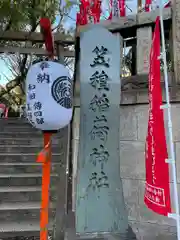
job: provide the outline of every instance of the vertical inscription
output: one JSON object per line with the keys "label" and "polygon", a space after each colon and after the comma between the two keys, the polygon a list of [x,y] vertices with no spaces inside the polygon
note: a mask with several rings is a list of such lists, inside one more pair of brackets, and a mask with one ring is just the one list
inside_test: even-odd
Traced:
{"label": "vertical inscription", "polygon": [[[43,110],[43,106],[41,102],[36,98],[36,92],[37,84],[49,84],[50,82],[50,77],[48,73],[44,72],[45,69],[49,68],[49,64],[46,62],[41,62],[39,66],[41,73],[38,73],[36,79],[36,83],[34,84],[29,84],[28,87],[28,93],[27,114],[28,118],[31,123],[34,124],[34,122],[36,122],[37,125],[41,125],[44,124]],[[35,121],[33,120],[35,119]]]}
{"label": "vertical inscription", "polygon": [[[110,154],[107,148],[106,150],[106,144],[108,137],[109,132],[109,128],[107,118],[107,114],[109,110],[110,106],[110,101],[108,95],[110,88],[110,84],[111,80],[105,70],[110,67],[110,58],[108,57],[109,51],[105,46],[96,46],[91,52],[95,55],[93,61],[90,65],[91,68],[96,70],[89,79],[89,83],[95,91],[95,93],[91,100],[89,104],[89,111],[93,111],[96,114],[94,120],[93,118],[93,123],[91,131],[89,133],[89,137],[91,141],[97,140],[95,141],[100,143],[94,147],[89,154],[89,161],[95,168],[96,166],[96,171],[92,172],[89,177],[89,183],[87,187],[87,190],[99,191],[103,188],[109,188],[109,184],[108,177],[105,171],[105,166],[109,159]],[[96,69],[101,66],[102,70]]]}

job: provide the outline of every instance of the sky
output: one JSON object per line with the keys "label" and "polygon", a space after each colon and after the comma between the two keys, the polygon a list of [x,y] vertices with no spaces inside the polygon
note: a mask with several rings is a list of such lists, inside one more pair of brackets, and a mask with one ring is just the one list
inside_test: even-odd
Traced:
{"label": "sky", "polygon": [[7,77],[12,78],[12,74],[11,73],[4,63],[4,61],[0,59],[0,70],[1,68],[0,73],[0,85],[3,85],[7,83],[7,81],[5,77],[3,76],[9,76]]}
{"label": "sky", "polygon": [[[7,76],[10,79],[14,78],[13,77],[11,73],[7,67],[2,59],[0,59],[0,85],[5,85],[7,83],[7,79],[3,76]],[[65,24],[65,29],[69,29],[72,26],[76,27],[75,26],[75,21],[76,17],[77,7],[74,7],[71,11],[69,16]],[[126,14],[129,15],[136,12],[137,10],[137,0],[126,0],[126,3],[128,7],[126,10]],[[107,9],[108,4],[108,0],[103,0],[102,8],[104,13],[106,8]],[[58,18],[57,16],[56,23],[58,22]],[[167,0],[163,0],[163,2],[167,2]],[[143,0],[142,2],[144,5],[144,1],[146,0]],[[130,10],[128,9],[132,9],[132,13]],[[153,0],[155,1],[157,0]]]}

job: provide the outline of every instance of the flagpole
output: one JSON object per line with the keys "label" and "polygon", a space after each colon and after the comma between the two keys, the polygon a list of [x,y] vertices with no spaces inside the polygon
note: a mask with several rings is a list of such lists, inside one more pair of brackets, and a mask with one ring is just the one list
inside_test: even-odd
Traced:
{"label": "flagpole", "polygon": [[165,85],[166,101],[166,105],[162,106],[163,109],[167,109],[168,119],[168,138],[170,149],[169,155],[170,155],[169,159],[166,160],[166,162],[172,165],[173,180],[174,196],[175,210],[175,214],[168,214],[168,217],[172,218],[176,220],[177,230],[177,239],[180,240],[180,231],[179,204],[178,198],[177,179],[176,173],[175,156],[173,138],[172,127],[171,108],[169,96],[168,79],[167,62],[166,58],[165,41],[164,32],[163,13],[162,9],[163,7],[162,0],[159,0],[159,6],[160,24],[161,30],[162,48],[162,52],[161,57],[163,61],[163,65],[164,79]]}

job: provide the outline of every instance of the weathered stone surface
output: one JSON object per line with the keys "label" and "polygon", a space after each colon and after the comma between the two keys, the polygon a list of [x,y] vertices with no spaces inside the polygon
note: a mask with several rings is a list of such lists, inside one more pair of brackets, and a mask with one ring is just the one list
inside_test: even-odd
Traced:
{"label": "weathered stone surface", "polygon": [[[42,164],[40,163],[34,163],[33,162],[28,164],[24,163],[19,164],[19,163],[10,164],[6,163],[0,163],[0,174],[23,174],[30,173],[37,174],[37,173],[41,174],[42,172]],[[58,163],[52,163],[51,166],[51,173],[59,173],[61,167],[62,167],[60,162]]]}
{"label": "weathered stone surface", "polygon": [[[6,138],[0,138],[0,145],[20,145],[22,146],[27,145],[31,146],[29,145],[34,145],[41,147],[43,146],[43,137],[29,138],[24,137],[24,138],[19,137],[15,138],[8,137],[10,138],[4,137]],[[63,140],[63,138],[53,137],[52,138],[52,145],[56,145],[60,144]]]}
{"label": "weathered stone surface", "polygon": [[[76,196],[76,231],[82,237],[90,232],[95,235],[99,232],[106,232],[108,235],[115,231],[117,235],[125,234],[128,228],[128,220],[125,208],[124,200],[122,194],[122,185],[120,177],[119,160],[119,126],[120,118],[119,114],[120,92],[120,51],[118,51],[120,47],[120,40],[117,35],[113,35],[103,28],[96,27],[84,33],[81,39],[81,65],[80,70],[81,92],[81,117],[80,140],[80,149],[78,169],[78,180]],[[94,73],[95,69],[91,68],[92,62],[94,55],[93,49],[99,46],[105,46],[108,50],[107,56],[110,67],[102,66],[101,70],[105,71],[111,81],[108,81],[109,92],[104,89],[98,93],[104,97],[107,93],[108,103],[104,109],[97,107],[91,109],[92,99],[99,97],[97,93],[99,86],[93,88],[89,81]],[[99,152],[104,154],[105,159],[100,161],[95,157]],[[101,211],[101,215],[96,213]]]}
{"label": "weathered stone surface", "polygon": [[35,137],[43,138],[43,136],[42,132],[37,132],[39,131],[32,132],[28,131],[24,132],[19,131],[18,133],[18,131],[14,132],[12,132],[9,130],[5,132],[3,132],[1,133],[0,138],[0,139],[9,138],[18,138],[20,137],[29,139],[32,138],[37,138]]}
{"label": "weathered stone surface", "polygon": [[139,104],[137,103],[142,104],[140,103],[144,104],[148,104],[149,103],[148,96],[148,89],[141,89],[141,91],[137,91],[137,102],[135,103]]}
{"label": "weathered stone surface", "polygon": [[79,133],[80,119],[80,108],[76,107],[74,111],[73,127],[73,139],[79,139]]}
{"label": "weathered stone surface", "polygon": [[130,141],[121,141],[120,144],[120,166],[121,176],[122,178],[141,179],[145,179],[145,146],[144,142]]}
{"label": "weathered stone surface", "polygon": [[157,214],[149,209],[148,209],[144,203],[144,196],[145,182],[143,181],[139,181],[139,188],[138,186],[139,192],[139,208],[140,220],[141,222],[152,223],[162,225],[168,225],[173,226],[175,225],[175,221],[174,220],[167,217],[162,216]]}
{"label": "weathered stone surface", "polygon": [[121,102],[119,103],[124,104],[132,104],[137,102],[137,93],[135,92],[130,92],[130,93],[125,91],[123,92],[121,92]]}
{"label": "weathered stone surface", "polygon": [[73,176],[72,189],[73,187],[72,192],[72,210],[75,211],[76,199],[76,191],[77,177],[78,161],[78,156],[79,144],[79,140],[73,139]]}
{"label": "weathered stone surface", "polygon": [[176,232],[176,227],[172,227],[167,225],[154,224],[150,223],[137,222],[132,221],[130,224],[132,228],[136,235],[137,239],[138,240],[175,240],[177,239]]}
{"label": "weathered stone surface", "polygon": [[[22,228],[24,226],[22,235],[26,237],[28,233],[33,234],[38,231],[39,223],[39,217],[40,209],[38,208],[34,209],[30,208],[18,210],[19,209],[8,209],[9,206],[19,203],[19,207],[25,203],[29,204],[34,201],[40,205],[41,197],[42,173],[42,164],[36,164],[37,155],[43,148],[43,133],[34,129],[24,121],[20,120],[15,121],[15,120],[8,119],[6,120],[1,120],[0,150],[0,207],[4,204],[9,204],[6,209],[0,208],[0,238],[5,233],[1,231],[6,231],[6,236],[15,236],[19,235],[19,226],[14,226],[19,222]],[[66,188],[64,176],[66,176],[66,166],[68,139],[68,133],[67,128],[53,135],[52,140],[52,162],[50,190],[50,195],[49,200],[55,202],[58,198],[58,193],[62,192],[63,196],[62,198],[63,202],[60,207],[65,212],[64,205],[66,197]],[[50,212],[49,219],[51,222],[54,217]],[[37,228],[32,224],[37,223]],[[65,191],[63,191],[64,187]]]}
{"label": "weathered stone surface", "polygon": [[[41,187],[24,187],[22,191],[22,187],[9,187],[7,192],[7,188],[0,188],[5,191],[4,192],[0,191],[0,203],[15,202],[15,203],[20,202],[18,203],[22,202],[39,201],[40,203],[41,197]],[[57,199],[57,193],[55,189],[50,191],[50,201],[56,201]]]}
{"label": "weathered stone surface", "polygon": [[173,137],[174,141],[180,141],[180,104],[172,104],[172,111],[171,109],[172,117],[172,121],[173,133]]}
{"label": "weathered stone surface", "polygon": [[139,227],[137,223],[140,223],[137,221],[133,221],[129,220],[129,225],[132,229],[134,233],[136,236],[136,240],[141,240],[141,237],[139,233]]}
{"label": "weathered stone surface", "polygon": [[[1,230],[0,235],[1,239],[14,240],[17,238],[20,239],[24,239],[39,240],[40,236],[39,238],[40,226],[39,221],[33,221],[29,222],[27,221],[11,223],[7,224],[3,221],[4,222],[0,223],[1,227]],[[48,225],[48,233],[49,237],[50,235],[52,236],[53,225],[53,221],[51,221]]]}
{"label": "weathered stone surface", "polygon": [[[40,219],[40,209],[29,209],[31,210],[25,209],[27,210],[17,210],[1,211],[0,218],[0,223],[4,221],[8,224],[10,222],[22,222],[27,220],[28,219],[29,221],[36,220],[36,221]],[[53,209],[54,210],[49,210],[49,218],[52,219],[55,217],[55,210]]]}
{"label": "weathered stone surface", "polygon": [[32,126],[27,124],[22,126],[21,125],[17,125],[17,127],[14,123],[14,125],[8,125],[10,124],[5,125],[3,123],[0,127],[0,131],[3,132],[9,131],[14,132],[30,132],[34,133],[38,132],[36,133],[42,132],[38,130],[37,129],[32,127]]}
{"label": "weathered stone surface", "polygon": [[139,221],[139,214],[138,197],[138,180],[126,179],[122,179],[125,202],[128,213],[128,218],[130,221],[135,220],[135,221]]}
{"label": "weathered stone surface", "polygon": [[[141,79],[141,75],[137,75],[134,79],[129,79],[130,83],[125,84],[124,82],[122,97],[121,102],[121,104],[125,105],[134,104],[147,104],[149,103],[148,94],[148,86],[140,86],[142,85],[149,85],[144,83],[143,83],[140,85],[140,83],[134,82],[137,78],[137,81]],[[174,95],[172,95],[173,89],[170,85],[169,90],[170,99],[174,104],[180,101],[180,93],[179,88],[176,88],[176,96]],[[164,102],[166,101],[166,97],[164,88],[162,85],[162,97]],[[169,78],[169,85],[171,80],[172,81],[174,80],[170,78]],[[162,82],[164,80],[163,76],[162,78]],[[142,77],[145,76],[143,73]]]}
{"label": "weathered stone surface", "polygon": [[28,121],[27,119],[23,118],[8,118],[8,120],[3,118],[0,119],[0,124],[5,126],[9,125],[7,126],[15,126],[19,127],[20,125],[20,127],[25,126],[31,126],[31,125]]}
{"label": "weathered stone surface", "polygon": [[137,73],[140,74],[148,73],[149,71],[149,65],[150,53],[152,38],[152,28],[150,27],[146,27],[142,28],[138,28],[137,31]]}
{"label": "weathered stone surface", "polygon": [[[10,137],[14,138],[18,138],[20,137],[29,139],[32,138],[36,138],[38,137],[43,139],[43,135],[42,131],[40,131],[35,129],[29,128],[30,129],[23,128],[21,131],[21,128],[16,129],[16,128],[9,129],[8,127],[6,128],[4,128],[4,129],[1,133],[0,139],[5,138],[10,138]],[[58,138],[56,137],[61,138],[63,136],[65,137],[67,133],[66,134],[65,130],[63,130],[59,132],[55,134],[54,134],[53,138]]]}
{"label": "weathered stone surface", "polygon": [[[0,154],[3,153],[8,153],[6,154],[10,153],[13,154],[13,153],[17,154],[21,154],[32,153],[37,154],[43,149],[43,145],[39,146],[33,145],[28,145],[24,146],[20,145],[0,145]],[[64,143],[62,142],[58,145],[52,145],[52,152],[55,153],[61,153],[63,151],[64,147]]]}
{"label": "weathered stone surface", "polygon": [[138,141],[142,141],[145,142],[146,137],[147,133],[148,119],[148,110],[149,106],[147,105],[140,105],[136,107],[135,111],[137,118],[137,129]]}
{"label": "weathered stone surface", "polygon": [[[175,232],[176,232],[175,223],[175,221],[166,217],[160,216],[148,209],[144,203],[144,182],[136,179],[144,179],[145,170],[144,169],[145,158],[144,154],[145,146],[145,140],[147,132],[148,114],[149,104],[144,105],[129,106],[121,106],[121,120],[120,124],[121,130],[120,154],[121,173],[121,177],[127,179],[123,179],[124,196],[129,214],[129,221],[136,235],[138,240],[173,240],[177,239]],[[174,103],[172,105],[173,134],[175,142],[178,182],[180,183],[180,110],[180,104]],[[143,101],[143,95],[147,100],[147,91],[139,94]],[[172,194],[173,189],[171,183],[171,189],[172,201],[174,198]],[[179,200],[180,198],[180,185],[178,185]],[[167,117],[165,113],[165,122],[167,127]],[[170,176],[172,171],[170,170]],[[170,180],[172,181],[172,176]]]}
{"label": "weathered stone surface", "polygon": [[120,140],[137,140],[137,118],[135,112],[135,107],[131,106],[121,106],[120,109]]}
{"label": "weathered stone surface", "polygon": [[[10,153],[10,154],[3,153],[3,155],[1,152],[0,157],[0,162],[3,163],[16,163],[14,162],[23,163],[21,162],[28,163],[33,163],[31,162],[35,163],[37,158],[37,153],[21,154]],[[52,157],[52,162],[61,162],[64,157],[64,153],[60,154],[60,153],[56,154],[53,154]]]}
{"label": "weathered stone surface", "polygon": [[[15,177],[13,177],[13,174],[8,177],[3,175],[6,175],[4,174],[0,174],[0,187],[20,186],[27,186],[25,187],[32,186],[41,186],[42,181],[42,177],[41,174],[22,174],[22,178],[20,174]],[[56,177],[52,177],[51,175],[51,185],[53,186],[57,184],[59,179],[58,179],[57,175]]]}
{"label": "weathered stone surface", "polygon": [[[138,125],[137,123],[138,133],[138,140],[143,141],[145,141],[147,133],[148,117],[148,109],[149,109],[148,105],[144,105],[142,106],[137,106],[136,109],[137,119]],[[171,113],[172,118],[173,136],[174,141],[180,141],[180,130],[179,126],[180,118],[180,105],[176,104],[172,104]],[[168,112],[164,111],[164,116],[165,130],[167,138],[167,145],[168,151],[169,153],[168,135],[168,122],[167,113]]]}

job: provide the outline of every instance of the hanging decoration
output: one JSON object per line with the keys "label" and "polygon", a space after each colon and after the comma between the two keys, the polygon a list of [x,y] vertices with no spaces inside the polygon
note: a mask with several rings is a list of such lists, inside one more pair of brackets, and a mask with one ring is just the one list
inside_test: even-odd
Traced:
{"label": "hanging decoration", "polygon": [[86,25],[88,22],[87,10],[88,6],[88,2],[84,0],[81,0],[81,2],[79,8],[80,12],[77,13],[76,20],[76,25]]}
{"label": "hanging decoration", "polygon": [[99,22],[100,22],[101,10],[101,0],[92,0],[94,1],[86,0],[81,0],[80,6],[79,7],[80,11],[81,12],[77,13],[76,20],[76,24],[79,25],[85,25],[89,23],[93,23],[95,24]]}
{"label": "hanging decoration", "polygon": [[42,61],[44,62],[39,62],[31,66],[27,74],[26,83],[27,114],[28,120],[37,128],[44,131],[58,130],[68,125],[71,119],[72,115],[72,81],[70,77],[69,73],[66,67],[61,64],[57,62],[49,61]]}
{"label": "hanging decoration", "polygon": [[108,20],[112,20],[113,17],[116,17],[117,18],[126,16],[126,11],[125,0],[110,0],[110,8],[111,10]]}
{"label": "hanging decoration", "polygon": [[41,18],[40,21],[41,31],[43,35],[45,43],[46,49],[49,54],[49,56],[53,58],[54,52],[53,36],[52,34],[51,27],[51,23],[49,19],[47,18]]}

